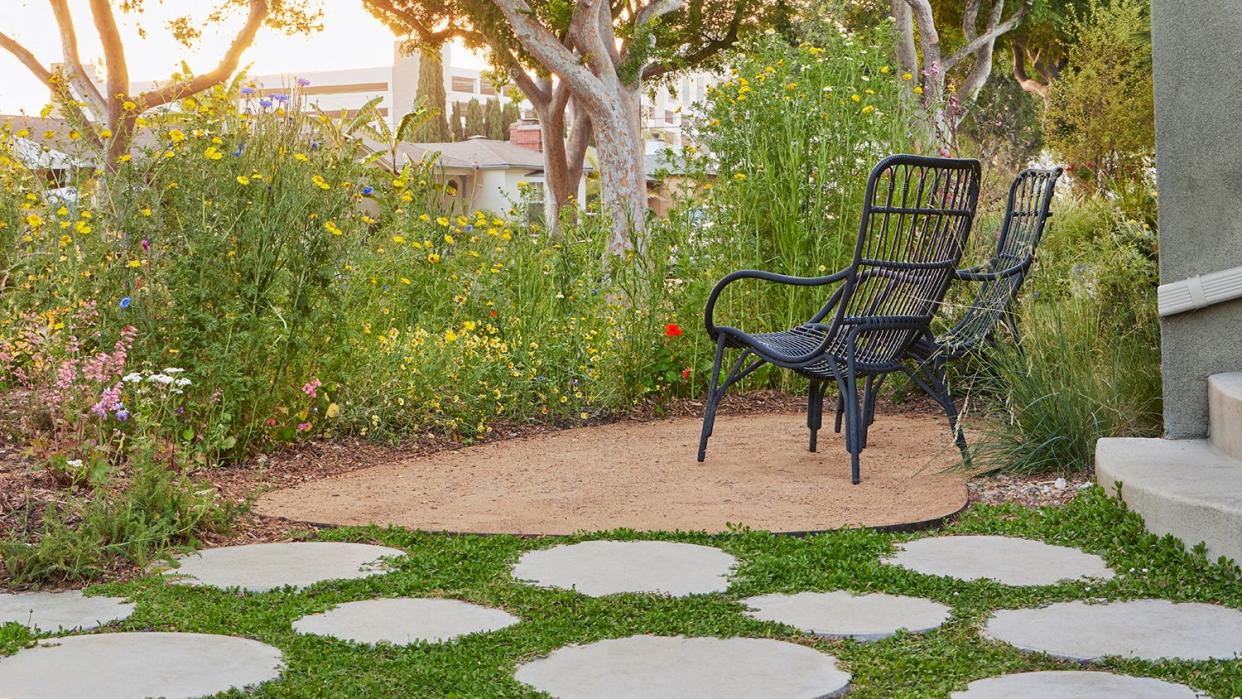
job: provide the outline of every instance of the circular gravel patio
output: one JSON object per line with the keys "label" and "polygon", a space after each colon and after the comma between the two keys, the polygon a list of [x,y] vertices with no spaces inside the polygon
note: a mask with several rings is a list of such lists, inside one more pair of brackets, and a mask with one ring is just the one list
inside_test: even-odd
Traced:
{"label": "circular gravel patio", "polygon": [[696,417],[645,422],[623,422],[567,430],[521,439],[511,439],[375,466],[265,494],[255,506],[260,514],[316,524],[343,525],[394,525],[429,531],[547,535],[612,529],[726,531],[731,523],[777,532],[817,531],[854,526],[894,527],[940,521],[966,505],[965,473],[944,471],[961,461],[942,416],[916,414],[878,415],[862,459],[862,484],[850,484],[848,455],[830,423],[820,431],[819,452],[808,452],[805,414],[720,415],[705,464],[694,461],[701,423]]}

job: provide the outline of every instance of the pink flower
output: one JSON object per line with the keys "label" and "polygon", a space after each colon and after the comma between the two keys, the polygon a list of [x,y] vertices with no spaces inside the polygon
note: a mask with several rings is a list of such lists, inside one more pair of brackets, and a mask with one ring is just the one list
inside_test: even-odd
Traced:
{"label": "pink flower", "polygon": [[265,424],[269,427],[274,427],[277,425],[277,421],[274,417],[270,417],[266,419]]}
{"label": "pink flower", "polygon": [[320,381],[316,378],[314,378],[302,386],[302,392],[312,399],[317,397],[317,390],[321,385]]}
{"label": "pink flower", "polygon": [[298,425],[296,429],[300,432],[308,432],[311,428],[311,424],[307,422],[303,422]]}
{"label": "pink flower", "polygon": [[144,252],[149,252],[151,245],[149,239],[142,239],[141,246]]}

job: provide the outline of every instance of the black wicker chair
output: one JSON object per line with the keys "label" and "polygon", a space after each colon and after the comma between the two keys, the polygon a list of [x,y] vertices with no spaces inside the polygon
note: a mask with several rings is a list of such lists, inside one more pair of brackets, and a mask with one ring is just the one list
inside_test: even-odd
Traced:
{"label": "black wicker chair", "polygon": [[[866,445],[866,431],[876,401],[872,387],[877,377],[904,369],[905,356],[912,344],[925,334],[957,268],[973,221],[979,190],[980,168],[978,161],[895,154],[874,167],[867,184],[863,212],[852,265],[842,271],[823,277],[803,278],[752,270],[737,271],[724,277],[711,292],[705,308],[706,330],[717,346],[705,409],[698,459],[703,462],[720,400],[727,388],[767,363],[793,370],[809,378],[807,426],[810,430],[809,449],[815,452],[826,382],[834,382],[844,399],[846,445],[851,457],[852,483],[860,482],[859,455]],[[713,322],[714,307],[723,289],[745,277],[800,286],[840,285],[810,321],[787,331],[752,334]],[[727,375],[721,379],[726,347],[743,349]],[[864,404],[859,406],[858,381],[866,383]]]}
{"label": "black wicker chair", "polygon": [[[1036,251],[1051,213],[1050,206],[1062,168],[1042,169],[1031,168],[1020,172],[1010,187],[1005,214],[1000,229],[994,254],[986,264],[955,271],[955,279],[980,283],[977,291],[960,320],[939,336],[927,331],[907,349],[906,357],[910,362],[906,372],[916,384],[944,408],[964,457],[968,457],[964,437],[958,425],[956,402],[947,385],[944,371],[946,364],[974,353],[993,341],[996,328],[1003,323],[1008,328],[1016,345],[1020,348],[1014,302],[1035,259]],[[838,399],[835,430],[839,432],[845,407],[843,401]],[[869,425],[874,419],[874,400],[866,416]],[[879,377],[874,388],[878,390],[883,377]]]}

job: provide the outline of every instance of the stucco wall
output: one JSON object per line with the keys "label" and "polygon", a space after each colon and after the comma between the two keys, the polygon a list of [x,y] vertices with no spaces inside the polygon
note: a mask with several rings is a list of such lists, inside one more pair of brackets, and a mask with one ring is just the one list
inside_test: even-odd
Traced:
{"label": "stucco wall", "polygon": [[[1242,0],[1153,0],[1153,39],[1159,200],[1160,268],[1162,284],[1242,264],[1242,97]],[[1166,436],[1170,438],[1199,438],[1207,433],[1207,375],[1242,370],[1242,301],[1235,301],[1163,319],[1162,336]]]}

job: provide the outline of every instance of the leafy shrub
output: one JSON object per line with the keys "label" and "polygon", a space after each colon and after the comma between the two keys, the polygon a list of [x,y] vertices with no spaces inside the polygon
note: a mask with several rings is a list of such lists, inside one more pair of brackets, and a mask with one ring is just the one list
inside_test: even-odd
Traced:
{"label": "leafy shrub", "polygon": [[1069,20],[1072,43],[1068,50],[1068,68],[1051,86],[1044,118],[1044,130],[1048,144],[1056,153],[1076,167],[1081,183],[1108,189],[1115,183],[1142,179],[1154,153],[1154,111],[1151,58],[1149,0],[1092,0],[1086,16],[1076,16]]}
{"label": "leafy shrub", "polygon": [[1154,232],[1104,200],[1063,197],[1056,202],[1054,224],[1050,226],[1020,309],[1021,350],[1002,342],[966,381],[972,391],[987,400],[996,419],[987,425],[975,451],[976,463],[993,469],[1021,473],[1078,471],[1090,468],[1097,438],[1158,435],[1161,422],[1161,391],[1159,334],[1154,293],[1158,280]]}

